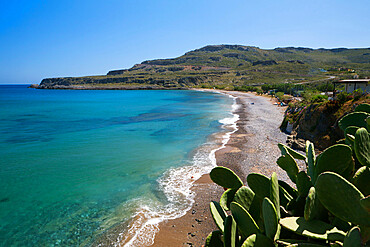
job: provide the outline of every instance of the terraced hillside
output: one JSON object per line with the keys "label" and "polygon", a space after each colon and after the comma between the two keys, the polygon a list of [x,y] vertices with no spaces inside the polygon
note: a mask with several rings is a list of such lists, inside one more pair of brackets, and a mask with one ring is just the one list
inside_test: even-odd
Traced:
{"label": "terraced hillside", "polygon": [[355,73],[361,77],[370,76],[370,48],[352,49],[341,48],[333,49],[319,49],[286,47],[267,50],[249,46],[235,45],[210,45],[186,53],[182,56],[170,59],[161,59],[145,61],[128,69],[108,71],[107,75],[80,77],[51,78],[43,79],[38,88],[109,89],[180,89],[194,87],[218,87],[231,89],[235,86],[251,85],[282,82],[299,82],[320,80],[328,78],[328,75],[340,75],[340,77],[352,77]]}

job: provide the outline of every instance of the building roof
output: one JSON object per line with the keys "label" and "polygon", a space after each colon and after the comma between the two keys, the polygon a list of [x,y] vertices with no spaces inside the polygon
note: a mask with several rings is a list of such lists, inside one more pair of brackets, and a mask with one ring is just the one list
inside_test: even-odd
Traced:
{"label": "building roof", "polygon": [[344,80],[340,80],[333,83],[370,83],[370,79],[348,79]]}

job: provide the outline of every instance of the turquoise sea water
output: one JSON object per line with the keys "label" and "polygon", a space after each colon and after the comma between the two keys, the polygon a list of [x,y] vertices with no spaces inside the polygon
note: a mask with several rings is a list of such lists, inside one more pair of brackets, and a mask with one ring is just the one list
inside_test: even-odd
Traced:
{"label": "turquoise sea water", "polygon": [[[136,216],[138,224],[130,225],[132,233],[129,237],[140,238],[137,234],[144,233],[151,237],[155,230],[155,224],[166,218],[177,217],[187,209],[193,200],[188,185],[210,166],[209,151],[216,146],[210,137],[213,133],[222,131],[220,120],[230,117],[233,100],[225,95],[192,91],[103,91],[41,90],[29,89],[24,86],[0,86],[0,246],[68,246],[89,245],[102,233]],[[111,241],[121,241],[128,237],[126,233]],[[134,238],[129,245],[134,245]]]}

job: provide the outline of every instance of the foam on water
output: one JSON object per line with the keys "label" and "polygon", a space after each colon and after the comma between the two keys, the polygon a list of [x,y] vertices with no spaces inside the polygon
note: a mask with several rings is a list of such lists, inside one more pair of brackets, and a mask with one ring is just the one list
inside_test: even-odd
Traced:
{"label": "foam on water", "polygon": [[149,246],[154,243],[155,235],[159,230],[159,223],[164,221],[178,218],[184,216],[191,208],[194,202],[195,195],[191,189],[195,181],[199,179],[202,175],[209,173],[216,165],[216,160],[215,153],[219,150],[225,147],[230,138],[230,136],[238,130],[236,122],[239,120],[239,115],[235,113],[239,106],[236,102],[236,97],[229,95],[234,101],[232,108],[231,117],[226,118],[219,120],[224,130],[221,137],[212,136],[214,138],[197,149],[190,165],[180,167],[171,169],[158,179],[159,186],[165,195],[168,202],[165,206],[161,205],[151,205],[145,204],[141,206],[133,217],[132,223],[126,232],[120,233],[114,245],[127,247],[142,246]]}

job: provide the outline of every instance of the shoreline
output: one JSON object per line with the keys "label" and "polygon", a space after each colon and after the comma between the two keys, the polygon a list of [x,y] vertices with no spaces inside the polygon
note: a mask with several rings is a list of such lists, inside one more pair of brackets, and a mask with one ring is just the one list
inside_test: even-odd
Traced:
{"label": "shoreline", "polygon": [[[183,212],[177,212],[176,215],[159,220],[155,218],[151,219],[139,214],[136,218],[112,228],[96,239],[91,246],[157,246],[161,247],[174,246],[201,246],[205,244],[205,240],[209,233],[217,229],[210,214],[209,205],[210,201],[219,201],[224,189],[213,183],[209,176],[210,170],[216,165],[231,168],[244,182],[248,173],[257,172],[270,176],[273,171],[277,172],[279,179],[287,181],[289,180],[284,171],[277,166],[276,159],[281,155],[276,143],[286,143],[286,134],[282,133],[279,128],[282,121],[285,108],[277,107],[270,97],[256,95],[251,93],[207,89],[193,90],[219,93],[230,96],[234,101],[231,112],[232,116],[222,120],[223,131],[217,132],[208,137],[213,146],[208,153],[208,162],[203,164],[207,169],[201,166],[193,166],[193,173],[182,174],[183,179],[191,185],[183,193],[190,193],[192,204]],[[198,174],[194,178],[192,174]]]}
{"label": "shoreline", "polygon": [[[289,180],[285,172],[276,165],[276,159],[281,155],[276,143],[286,142],[286,135],[280,131],[279,126],[283,118],[284,108],[277,107],[268,97],[258,96],[250,93],[216,90],[201,90],[226,94],[235,97],[238,107],[233,113],[240,116],[236,123],[237,130],[232,133],[226,144],[222,146],[215,152],[216,162],[218,166],[224,166],[231,169],[244,181],[249,173],[258,172],[270,177],[272,172],[276,172],[279,178],[286,181]],[[172,246],[202,246],[208,234],[217,228],[213,221],[209,208],[209,204],[212,200],[219,201],[224,189],[212,182],[208,174],[205,174],[194,183],[191,190],[196,194],[192,208],[183,216],[179,218],[162,222],[159,225],[159,231],[155,236],[153,246],[166,247],[170,242]]]}
{"label": "shoreline", "polygon": [[[186,215],[189,211],[199,199],[195,198],[197,194],[192,188],[198,187],[198,184],[206,183],[207,184],[212,183],[211,179],[203,176],[210,173],[212,168],[216,166],[216,160],[215,153],[219,150],[225,147],[230,138],[231,134],[237,131],[236,121],[240,118],[234,112],[238,105],[236,102],[236,97],[223,93],[217,92],[224,95],[222,97],[230,98],[232,101],[231,109],[227,110],[228,116],[218,120],[221,126],[220,130],[209,135],[205,143],[195,149],[189,154],[192,159],[192,165],[188,166],[183,166],[173,169],[168,170],[158,181],[160,187],[166,191],[167,182],[178,178],[183,182],[176,182],[175,191],[183,191],[180,193],[188,196],[184,205],[187,208],[180,207],[178,211],[169,210],[159,211],[152,212],[149,208],[145,208],[148,212],[143,212],[141,208],[133,218],[114,227],[101,234],[93,241],[92,246],[152,246],[155,238],[159,230],[158,226],[163,223],[181,218]],[[168,241],[166,240],[164,246],[168,246]],[[179,185],[187,182],[186,186]],[[172,200],[169,197],[170,205]],[[149,218],[146,216],[149,212]]]}

